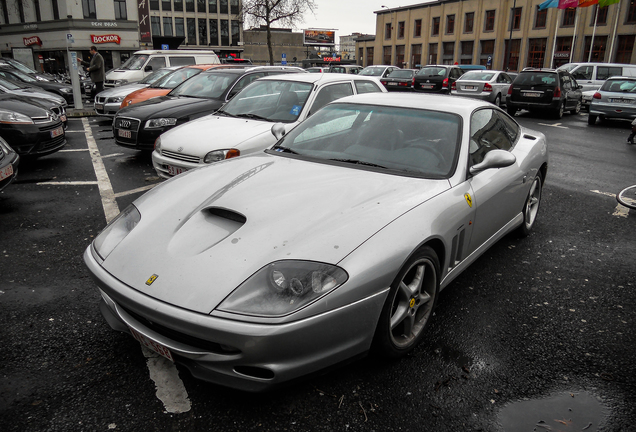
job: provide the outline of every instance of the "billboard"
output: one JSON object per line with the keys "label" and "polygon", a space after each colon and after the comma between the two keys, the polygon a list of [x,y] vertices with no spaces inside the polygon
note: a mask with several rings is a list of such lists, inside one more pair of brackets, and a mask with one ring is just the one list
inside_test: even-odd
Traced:
{"label": "billboard", "polygon": [[304,31],[304,45],[335,45],[335,30],[322,30],[308,29]]}

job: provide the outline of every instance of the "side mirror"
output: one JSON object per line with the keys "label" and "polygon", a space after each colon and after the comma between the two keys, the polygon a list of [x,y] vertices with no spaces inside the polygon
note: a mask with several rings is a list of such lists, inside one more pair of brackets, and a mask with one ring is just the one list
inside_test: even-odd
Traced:
{"label": "side mirror", "polygon": [[277,141],[281,139],[286,133],[285,126],[283,123],[277,123],[272,126],[271,131]]}
{"label": "side mirror", "polygon": [[500,168],[507,167],[513,165],[516,161],[516,157],[511,153],[507,151],[503,150],[492,150],[486,154],[482,162],[471,167],[470,168],[470,173],[474,175],[482,171],[493,168]]}
{"label": "side mirror", "polygon": [[153,67],[151,65],[147,65],[146,67],[145,65],[144,72],[149,72],[153,70]]}

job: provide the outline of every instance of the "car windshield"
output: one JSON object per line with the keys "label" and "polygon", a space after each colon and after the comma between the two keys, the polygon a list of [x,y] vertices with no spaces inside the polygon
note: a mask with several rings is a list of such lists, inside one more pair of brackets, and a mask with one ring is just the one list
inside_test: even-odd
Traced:
{"label": "car windshield", "polygon": [[613,92],[636,93],[636,80],[620,79],[612,79],[606,81],[600,89],[602,91]]}
{"label": "car windshield", "polygon": [[530,72],[528,73],[522,73],[517,76],[513,84],[520,85],[545,85],[549,86],[554,85],[557,81],[557,73],[537,72]]}
{"label": "car windshield", "polygon": [[33,78],[30,76],[20,71],[15,70],[11,72],[13,73],[12,74],[19,78],[21,80],[25,82],[33,83],[34,82],[38,82],[37,79]]}
{"label": "car windshield", "polygon": [[202,69],[198,68],[193,68],[187,67],[174,71],[173,73],[163,77],[150,86],[154,88],[173,89],[191,77],[195,76],[202,72]]}
{"label": "car windshield", "polygon": [[457,114],[421,109],[343,103],[335,103],[325,107],[291,130],[272,150],[291,153],[314,160],[335,161],[357,167],[373,167],[397,174],[431,178],[448,178],[454,170],[461,138],[461,119]]}
{"label": "car windshield", "polygon": [[9,90],[16,90],[21,89],[29,87],[25,85],[21,85],[13,81],[7,80],[3,78],[0,78],[0,85]]}
{"label": "car windshield", "polygon": [[144,54],[138,54],[134,55],[122,65],[118,68],[121,70],[140,70],[146,62],[149,56]]}
{"label": "car windshield", "polygon": [[152,73],[141,80],[138,82],[141,84],[152,84],[156,82],[165,76],[174,72],[175,71],[167,68],[162,68]]}
{"label": "car windshield", "polygon": [[386,77],[391,78],[412,78],[414,73],[414,71],[410,70],[394,70]]}
{"label": "car windshield", "polygon": [[446,73],[446,68],[440,67],[424,67],[416,74],[422,76],[427,76],[431,77],[436,76],[444,76]]}
{"label": "car windshield", "polygon": [[366,76],[381,76],[384,72],[386,68],[384,67],[365,67],[359,74],[359,75]]}
{"label": "car windshield", "polygon": [[288,81],[265,80],[254,82],[238,93],[224,106],[220,112],[232,116],[288,123],[297,121],[313,86],[311,83]]}
{"label": "car windshield", "polygon": [[491,72],[475,71],[470,71],[461,76],[458,80],[465,81],[469,80],[472,81],[490,81],[496,74]]}
{"label": "car windshield", "polygon": [[32,69],[18,61],[14,59],[2,59],[6,61],[6,62],[14,67],[23,73],[32,74],[36,73],[36,71]]}

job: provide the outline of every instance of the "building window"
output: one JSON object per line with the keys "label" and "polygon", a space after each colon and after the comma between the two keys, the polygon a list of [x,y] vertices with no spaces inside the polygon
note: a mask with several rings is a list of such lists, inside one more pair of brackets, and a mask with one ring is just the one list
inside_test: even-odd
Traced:
{"label": "building window", "polygon": [[34,6],[36,17],[36,21],[38,22],[42,21],[41,17],[41,13],[39,0],[34,0]]}
{"label": "building window", "polygon": [[404,67],[405,63],[405,45],[399,45],[397,46],[396,47],[396,65],[399,67]]}
{"label": "building window", "polygon": [[[596,35],[594,39],[594,43],[592,49],[591,62],[603,62],[604,60],[606,48],[607,36],[600,36]],[[585,49],[584,56],[585,62],[589,58],[590,50],[590,45],[592,41],[592,36],[585,36]]]}
{"label": "building window", "polygon": [[574,26],[576,13],[576,8],[568,8],[563,11],[563,16],[562,27]]}
{"label": "building window", "polygon": [[529,44],[527,64],[527,67],[542,68],[544,64],[544,57],[546,49],[546,45],[547,39],[543,38],[538,38],[534,39],[529,39]]}
{"label": "building window", "polygon": [[220,13],[223,14],[228,14],[228,0],[220,0]]}
{"label": "building window", "polygon": [[432,20],[431,31],[431,35],[434,36],[439,35],[440,29],[440,17],[434,17]]}
{"label": "building window", "polygon": [[555,51],[553,55],[553,63],[552,67],[557,68],[560,66],[569,62],[570,55],[572,44],[572,36],[566,37],[557,37],[556,40]]}
{"label": "building window", "polygon": [[187,30],[187,44],[192,45],[196,45],[196,31],[195,18],[187,18],[186,21],[187,27],[186,32]]}
{"label": "building window", "polygon": [[513,39],[511,45],[509,40],[505,41],[505,51],[507,54],[509,45],[510,45],[509,58],[508,59],[508,66],[504,69],[514,71],[518,70],[519,64],[519,56],[521,43],[521,39]]}
{"label": "building window", "polygon": [[433,43],[429,44],[429,59],[428,64],[437,64],[438,52],[438,44],[436,43]]}
{"label": "building window", "polygon": [[546,28],[547,16],[547,8],[542,10],[539,10],[539,6],[537,4],[536,9],[534,27],[535,29]]}
{"label": "building window", "polygon": [[454,58],[454,54],[455,42],[444,42],[443,45],[443,51],[442,56],[443,64],[453,64]]}
{"label": "building window", "polygon": [[397,37],[398,39],[402,39],[404,38],[405,28],[405,22],[403,21],[398,23],[398,32]]}
{"label": "building window", "polygon": [[511,25],[512,30],[518,30],[520,29],[521,19],[522,9],[520,6],[519,8],[515,8],[511,10]]}
{"label": "building window", "polygon": [[474,46],[474,42],[472,41],[462,41],[461,44],[461,55],[464,56],[468,56],[472,57],[473,53]]}
{"label": "building window", "polygon": [[367,56],[366,61],[366,65],[369,66],[373,65],[374,63],[374,47],[367,47],[366,50]]}
{"label": "building window", "polygon": [[149,6],[150,10],[160,10],[159,4],[159,0],[150,0],[149,2]]}
{"label": "building window", "polygon": [[392,64],[391,61],[392,47],[390,46],[386,46],[384,47],[383,48],[383,64],[386,65],[390,65]]}
{"label": "building window", "polygon": [[217,19],[210,19],[209,21],[210,33],[210,45],[215,46],[219,46],[219,28]]}
{"label": "building window", "polygon": [[494,31],[495,15],[496,11],[494,10],[487,10],[485,16],[485,22],[484,31]]}
{"label": "building window", "polygon": [[184,18],[182,17],[175,17],[175,36],[180,36],[184,37],[185,35],[185,29]]}
{"label": "building window", "polygon": [[470,12],[465,14],[465,18],[464,33],[471,33],[473,32],[474,22],[474,12]]}
{"label": "building window", "polygon": [[160,16],[152,16],[151,19],[151,33],[154,35],[160,36],[161,34]]}
{"label": "building window", "polygon": [[185,0],[186,8],[186,12],[194,12],[195,10],[195,0]]}
{"label": "building window", "polygon": [[358,65],[360,66],[364,66],[363,60],[364,52],[364,48],[360,47],[358,49]]}
{"label": "building window", "polygon": [[[596,26],[603,25],[607,25],[608,6],[599,8],[598,4],[594,4],[594,11],[591,18],[590,26],[594,26],[596,22]],[[598,16],[596,15],[598,12]]]}
{"label": "building window", "polygon": [[391,32],[392,24],[390,23],[386,23],[385,26],[385,39],[391,39]]}
{"label": "building window", "polygon": [[238,45],[238,42],[240,42],[240,29],[239,22],[235,20],[231,20],[231,45],[234,46]]}
{"label": "building window", "polygon": [[[96,19],[96,13],[95,0],[82,0],[83,13],[83,17],[86,19]],[[22,1],[17,4],[22,5]]]}
{"label": "building window", "polygon": [[199,45],[208,45],[208,39],[207,20],[204,18],[199,18],[198,21],[198,29],[199,41]]}
{"label": "building window", "polygon": [[236,15],[238,15],[239,11],[239,0],[230,0],[230,10],[231,14]]}
{"label": "building window", "polygon": [[636,23],[636,2],[632,1],[629,4],[627,12],[626,20],[625,24],[631,24]]}
{"label": "building window", "polygon": [[416,19],[414,23],[414,37],[421,37],[422,21],[421,19]]}
{"label": "building window", "polygon": [[[56,0],[52,0],[53,16],[54,20],[59,20],[60,16],[59,15],[59,10],[58,1]],[[6,5],[6,2],[5,3]]]}
{"label": "building window", "polygon": [[422,46],[423,45],[420,44],[416,45],[412,45],[411,48],[411,67],[421,67],[422,65]]}
{"label": "building window", "polygon": [[127,20],[126,0],[114,0],[115,19],[118,20]]}
{"label": "building window", "polygon": [[172,5],[170,0],[162,0],[162,11],[172,11]]}
{"label": "building window", "polygon": [[174,11],[183,11],[183,0],[173,0],[173,5]]}
{"label": "building window", "polygon": [[618,63],[630,63],[633,49],[636,39],[635,35],[619,35],[618,38],[617,49],[614,61]]}
{"label": "building window", "polygon": [[228,46],[230,45],[229,38],[229,21],[227,20],[220,20],[220,25],[221,45],[224,46]]}
{"label": "building window", "polygon": [[488,66],[488,58],[490,57],[492,65],[492,57],[494,53],[495,41],[493,40],[483,40],[479,42],[481,47],[480,52],[480,65]]}
{"label": "building window", "polygon": [[197,0],[197,5],[196,3],[198,13],[206,13],[206,0]]}
{"label": "building window", "polygon": [[217,0],[208,0],[208,9],[210,14],[214,14],[218,13],[217,2]]}
{"label": "building window", "polygon": [[[18,1],[17,4],[18,8],[19,18],[21,23],[25,23],[24,5],[23,5],[22,1]],[[93,5],[94,7],[94,4]]]}
{"label": "building window", "polygon": [[454,33],[455,15],[453,14],[449,15],[447,15],[446,30],[446,34],[452,34]]}
{"label": "building window", "polygon": [[172,17],[163,17],[163,35],[166,36],[173,36]]}

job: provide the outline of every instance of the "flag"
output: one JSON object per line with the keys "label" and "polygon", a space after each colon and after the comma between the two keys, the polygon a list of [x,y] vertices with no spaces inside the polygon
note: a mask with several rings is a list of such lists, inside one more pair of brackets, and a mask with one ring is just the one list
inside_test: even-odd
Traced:
{"label": "flag", "polygon": [[599,7],[604,7],[608,6],[612,4],[619,3],[620,0],[599,0],[598,5],[599,3]]}
{"label": "flag", "polygon": [[578,5],[578,0],[560,0],[559,3],[558,7],[559,9],[576,8]]}
{"label": "flag", "polygon": [[545,1],[539,5],[539,10],[543,10],[549,8],[557,8],[559,4],[559,0],[547,0]]}
{"label": "flag", "polygon": [[579,0],[578,8],[579,7],[589,7],[600,2],[600,0]]}

